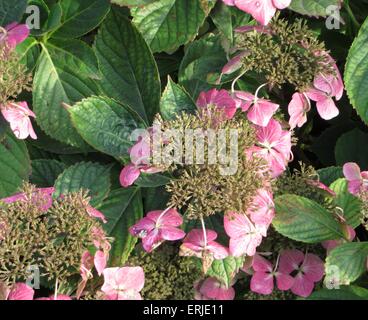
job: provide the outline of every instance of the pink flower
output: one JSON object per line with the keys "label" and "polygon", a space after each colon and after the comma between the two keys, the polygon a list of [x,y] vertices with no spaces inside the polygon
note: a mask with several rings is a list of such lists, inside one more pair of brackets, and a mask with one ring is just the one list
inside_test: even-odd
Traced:
{"label": "pink flower", "polygon": [[248,111],[247,118],[248,116],[248,120],[257,125],[262,127],[266,127],[269,123],[272,117],[279,108],[279,105],[272,102],[266,99],[258,98],[258,97],[246,92],[237,91],[235,94],[236,98],[241,101],[241,107],[243,111]]}
{"label": "pink flower", "polygon": [[257,193],[252,202],[251,206],[248,210],[248,214],[250,214],[251,219],[254,224],[264,226],[268,228],[272,221],[275,215],[275,206],[273,200],[273,196],[271,192],[266,189],[259,189]]}
{"label": "pink flower", "polygon": [[25,102],[21,102],[17,103],[10,103],[4,106],[0,106],[2,114],[6,121],[10,123],[11,128],[17,138],[23,140],[29,136],[33,139],[37,139],[37,136],[34,131],[31,122],[30,117],[36,117],[34,113],[28,108],[28,104]]}
{"label": "pink flower", "polygon": [[318,189],[323,192],[326,196],[329,196],[336,197],[336,193],[328,187],[322,183],[322,182],[310,179],[306,181],[309,185],[314,187]]}
{"label": "pink flower", "polygon": [[8,45],[10,49],[15,49],[16,46],[24,41],[29,35],[30,31],[27,25],[23,24],[19,24],[15,22],[5,27],[5,29],[7,32],[7,36],[6,40]]}
{"label": "pink flower", "polygon": [[275,120],[271,119],[267,127],[258,127],[256,134],[258,142],[258,146],[253,147],[246,151],[248,155],[255,155],[265,159],[269,166],[269,168],[273,174],[273,177],[276,177],[282,174],[286,169],[287,163],[291,160],[292,156],[291,149],[291,133],[288,131],[283,131],[281,126],[279,122]]}
{"label": "pink flower", "polygon": [[315,77],[313,87],[305,93],[311,100],[316,101],[317,107],[318,112],[323,119],[328,120],[332,119],[339,115],[339,111],[334,102],[332,98],[335,97],[338,102],[343,95],[344,87],[343,81],[339,70],[335,62],[331,56],[325,52],[319,52],[315,55],[325,55],[328,64],[331,64],[335,72],[335,75],[326,75],[321,73]]}
{"label": "pink flower", "polygon": [[298,272],[294,277],[294,283],[291,288],[291,291],[295,294],[302,297],[306,297],[310,296],[313,290],[316,283],[323,279],[324,271],[324,265],[322,260],[317,256],[313,254],[306,253],[308,254],[304,255],[302,251],[296,250],[286,250],[282,252],[280,259],[280,266],[279,271],[285,274],[290,274],[296,271]]}
{"label": "pink flower", "polygon": [[246,215],[234,212],[228,212],[224,217],[224,227],[227,234],[230,238],[230,242],[229,247],[231,255],[238,257],[245,255],[254,256],[256,252],[256,248],[261,244],[263,235],[266,236],[266,228],[252,223]]}
{"label": "pink flower", "polygon": [[[54,193],[55,189],[52,187],[48,188],[39,188],[33,193],[32,198],[35,203],[36,203],[42,202],[42,206],[40,208],[41,211],[48,211],[49,209],[52,205],[53,200],[52,195]],[[19,193],[7,198],[0,200],[5,203],[10,204],[19,201],[26,201],[27,199],[25,194],[23,193]]]}
{"label": "pink flower", "polygon": [[101,289],[105,294],[106,300],[143,300],[139,292],[143,289],[144,285],[145,278],[143,269],[140,267],[123,267],[121,268],[108,268],[103,271],[104,279],[104,283]]}
{"label": "pink flower", "polygon": [[8,296],[8,300],[33,300],[34,296],[34,290],[30,287],[27,285],[23,283],[16,283],[11,289]]}
{"label": "pink flower", "polygon": [[197,106],[205,110],[206,110],[208,106],[214,106],[219,109],[223,111],[226,118],[228,119],[232,119],[236,112],[236,103],[234,100],[226,90],[221,90],[213,89],[207,92],[201,92],[197,101]]}
{"label": "pink flower", "polygon": [[368,171],[363,171],[362,173],[359,167],[356,163],[346,163],[343,168],[343,171],[344,175],[348,182],[348,188],[350,193],[354,195],[358,195],[362,190],[367,190],[368,188]]}
{"label": "pink flower", "polygon": [[289,6],[292,0],[223,0],[225,4],[238,7],[239,9],[248,13],[252,15],[254,19],[263,25],[267,25],[276,13],[276,9],[283,9]]}
{"label": "pink flower", "polygon": [[151,165],[150,166],[151,152],[150,135],[139,137],[137,143],[129,150],[130,152],[131,163],[125,166],[121,172],[120,177],[120,182],[123,187],[128,187],[132,185],[139,177],[141,173],[147,173],[152,174],[157,173],[162,171],[162,170]]}
{"label": "pink flower", "polygon": [[230,74],[234,72],[242,67],[242,58],[246,56],[247,54],[247,52],[246,51],[242,51],[234,57],[224,66],[222,70],[222,74]]}
{"label": "pink flower", "polygon": [[206,238],[202,229],[192,229],[188,234],[184,240],[182,245],[180,249],[181,255],[186,256],[195,256],[199,258],[204,258],[207,253],[210,253],[214,259],[219,260],[226,258],[228,255],[228,250],[223,246],[215,241],[217,237],[217,233],[212,230],[206,230]]}
{"label": "pink flower", "polygon": [[133,236],[138,237],[142,239],[143,247],[147,252],[150,252],[159,246],[164,240],[171,241],[175,241],[184,238],[185,232],[178,228],[183,222],[182,216],[174,209],[168,209],[164,211],[152,211],[148,213],[146,217],[142,219],[128,230]]}
{"label": "pink flower", "polygon": [[234,288],[230,287],[228,288],[223,284],[214,278],[208,278],[202,282],[195,283],[195,288],[196,292],[195,296],[195,300],[234,300],[235,296],[235,292]]}
{"label": "pink flower", "polygon": [[293,286],[294,280],[289,274],[285,274],[279,271],[273,270],[273,266],[269,261],[257,254],[253,257],[253,265],[252,265],[254,272],[251,281],[250,287],[253,292],[265,295],[269,295],[272,294],[274,287],[274,280],[276,277],[276,282],[278,289],[284,291],[289,290]]}
{"label": "pink flower", "polygon": [[82,255],[81,262],[80,270],[80,274],[82,278],[82,280],[78,285],[76,295],[77,299],[79,299],[83,293],[83,292],[88,281],[88,280],[93,278],[92,270],[94,265],[94,258],[90,253],[89,251],[85,251]]}
{"label": "pink flower", "polygon": [[288,107],[288,111],[290,116],[289,124],[290,124],[291,129],[293,129],[297,127],[302,127],[307,121],[307,113],[310,111],[311,107],[309,99],[303,94],[299,93],[294,93],[294,94],[290,103]]}

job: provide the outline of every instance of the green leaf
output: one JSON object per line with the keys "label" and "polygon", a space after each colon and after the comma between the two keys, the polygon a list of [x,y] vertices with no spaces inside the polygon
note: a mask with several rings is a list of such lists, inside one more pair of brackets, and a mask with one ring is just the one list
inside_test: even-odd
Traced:
{"label": "green leaf", "polygon": [[131,136],[132,132],[140,126],[143,126],[136,119],[130,111],[122,105],[111,99],[103,97],[91,97],[80,102],[69,109],[72,121],[78,132],[83,137],[85,141],[96,149],[117,158],[129,155],[128,150],[132,145]]}
{"label": "green leaf", "polygon": [[30,161],[25,142],[16,139],[13,133],[8,131],[0,142],[0,199],[7,197],[15,193],[22,185],[24,180],[28,180],[31,168]]}
{"label": "green leaf", "polygon": [[309,298],[308,296],[308,300],[367,300],[368,298],[368,290],[365,288],[354,286],[342,286],[338,289],[324,289],[314,292]]}
{"label": "green leaf", "polygon": [[122,6],[141,6],[146,5],[155,1],[158,1],[156,0],[111,0],[111,3],[116,4]]}
{"label": "green leaf", "polygon": [[210,268],[207,273],[207,276],[214,277],[224,284],[228,287],[230,287],[235,276],[238,272],[242,266],[244,262],[244,257],[237,258],[229,256],[222,260],[214,260]]}
{"label": "green leaf", "polygon": [[368,58],[367,60],[368,52],[368,18],[367,18],[361,28],[357,37],[354,41],[350,49],[346,65],[344,78],[347,92],[351,103],[357,111],[359,115],[366,124],[368,124]]}
{"label": "green leaf", "polygon": [[233,31],[234,27],[232,21],[232,14],[231,7],[227,6],[224,2],[220,1],[218,1],[214,9],[211,13],[211,17],[214,23],[221,33],[229,40],[231,45],[233,42]]}
{"label": "green leaf", "polygon": [[133,22],[138,28],[151,48],[153,52],[174,51],[182,45],[192,41],[196,36],[200,27],[203,23],[207,15],[214,4],[213,1],[192,0],[188,2],[187,0],[160,0],[144,6],[132,9]]}
{"label": "green leaf", "polygon": [[336,180],[344,177],[342,168],[340,167],[328,167],[318,170],[317,172],[319,176],[319,180],[324,184],[327,186],[331,185]]}
{"label": "green leaf", "polygon": [[54,197],[57,198],[64,194],[81,191],[81,189],[88,190],[91,197],[91,206],[97,206],[108,195],[110,188],[110,168],[96,163],[88,162],[82,162],[66,169],[58,178],[55,183],[55,190]]}
{"label": "green leaf", "polygon": [[105,216],[108,221],[104,228],[109,236],[115,238],[110,253],[112,266],[122,266],[128,258],[138,240],[137,238],[130,235],[129,230],[130,227],[143,217],[143,209],[141,195],[139,188],[131,188],[125,189],[121,188],[121,189],[112,191],[108,198],[98,208]]}
{"label": "green leaf", "polygon": [[60,2],[63,14],[62,17],[61,25],[52,36],[55,38],[77,38],[83,36],[97,27],[102,21],[110,10],[110,4],[108,0],[63,0]]}
{"label": "green leaf", "polygon": [[326,269],[334,267],[339,273],[339,278],[340,284],[349,284],[353,282],[359,278],[367,269],[368,246],[368,242],[356,242],[352,243],[346,243],[339,246],[331,251],[328,255],[326,261]]}
{"label": "green leaf", "polygon": [[330,188],[337,194],[333,201],[335,205],[343,210],[343,215],[347,221],[348,224],[354,228],[358,227],[361,223],[361,219],[362,215],[361,210],[361,201],[356,197],[351,194],[348,190],[348,183],[346,179],[339,179],[331,184]]}
{"label": "green leaf", "polygon": [[219,76],[223,67],[227,62],[226,54],[221,44],[221,40],[219,36],[210,35],[207,36],[191,43],[185,51],[185,55],[181,63],[179,71],[179,83],[184,86],[193,98],[196,99],[200,92],[214,87],[208,83],[208,79],[212,77],[214,74]]}
{"label": "green leaf", "polygon": [[336,6],[339,8],[341,7],[340,0],[293,0],[288,8],[294,11],[304,15],[315,16],[320,16],[324,17],[328,15],[329,14],[327,10],[328,6]]}
{"label": "green leaf", "polygon": [[175,119],[181,113],[194,113],[197,109],[196,104],[185,90],[181,86],[174,83],[169,76],[167,85],[161,99],[160,108],[161,114],[165,120],[171,120]]}
{"label": "green leaf", "polygon": [[95,49],[99,60],[100,68],[103,78],[100,84],[106,96],[113,98],[130,107],[136,111],[145,122],[150,122],[158,112],[161,93],[161,87],[159,75],[156,63],[149,48],[141,35],[128,19],[122,15],[116,10],[112,10],[107,18],[102,25],[96,38]]}
{"label": "green leaf", "polygon": [[[87,148],[85,143],[72,125],[67,111],[62,104],[72,105],[84,98],[98,93],[98,89],[94,81],[89,78],[89,74],[82,73],[87,70],[86,63],[82,63],[79,57],[73,54],[77,51],[65,53],[62,49],[57,50],[53,44],[48,47],[43,46],[43,51],[40,57],[33,84],[33,106],[34,110],[37,115],[37,122],[42,129],[51,137],[57,140],[76,147]],[[85,47],[81,45],[80,49],[81,53]]]}
{"label": "green leaf", "polygon": [[142,173],[139,178],[135,181],[135,185],[146,188],[154,188],[166,185],[167,184],[171,181],[170,177],[167,176],[159,173],[155,174],[146,174]]}
{"label": "green leaf", "polygon": [[273,225],[278,232],[287,237],[293,240],[300,241],[306,243],[316,243],[328,240],[344,238],[341,226],[333,217],[333,215],[316,202],[296,195],[283,195],[275,199],[276,207],[276,216],[273,221]]}
{"label": "green leaf", "polygon": [[368,152],[366,146],[368,139],[368,134],[358,129],[355,129],[341,136],[338,140],[335,149],[335,156],[337,165],[343,166],[346,162],[354,162],[358,164],[362,169],[368,169]]}
{"label": "green leaf", "polygon": [[4,27],[9,24],[13,22],[19,22],[21,19],[26,9],[27,5],[27,0],[0,0],[0,26]]}
{"label": "green leaf", "polygon": [[32,173],[30,177],[30,182],[38,187],[50,187],[54,186],[56,180],[61,173],[65,170],[67,166],[63,163],[56,160],[42,159],[37,160],[32,160]]}
{"label": "green leaf", "polygon": [[27,65],[27,67],[29,71],[33,71],[36,66],[40,53],[40,48],[39,48],[37,40],[31,37],[28,37],[25,41],[17,45],[16,50],[20,57],[20,62],[23,64]]}

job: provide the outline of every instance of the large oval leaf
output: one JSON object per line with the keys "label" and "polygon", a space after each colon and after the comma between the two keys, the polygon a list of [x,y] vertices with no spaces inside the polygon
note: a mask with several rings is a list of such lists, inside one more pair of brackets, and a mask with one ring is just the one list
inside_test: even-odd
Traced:
{"label": "large oval leaf", "polygon": [[5,26],[10,23],[19,21],[22,17],[22,16],[26,9],[27,5],[27,0],[0,0],[0,26]]}
{"label": "large oval leaf", "polygon": [[134,188],[122,189],[114,190],[98,209],[103,213],[108,221],[104,228],[108,235],[114,239],[110,253],[112,266],[119,266],[119,267],[125,263],[137,242],[138,238],[131,236],[129,232],[129,228],[136,223],[139,219],[143,218],[143,209],[141,193],[139,188]]}
{"label": "large oval leaf", "polygon": [[167,85],[161,99],[160,106],[160,112],[164,119],[170,120],[174,119],[182,113],[194,113],[197,109],[196,104],[185,90],[179,85],[173,82],[169,76]]}
{"label": "large oval leaf", "polygon": [[273,221],[273,225],[278,232],[291,239],[307,243],[316,243],[328,240],[344,238],[341,226],[333,217],[333,215],[320,205],[314,201],[295,195],[283,195],[275,199],[276,207],[276,216]]}
{"label": "large oval leaf", "polygon": [[17,140],[13,133],[7,132],[0,142],[0,199],[11,195],[16,192],[18,188],[22,186],[23,181],[28,179],[31,169],[29,155],[25,144],[23,141]]}
{"label": "large oval leaf", "polygon": [[72,192],[79,192],[81,189],[88,190],[91,197],[91,205],[96,206],[101,203],[104,198],[108,195],[110,188],[110,168],[97,163],[87,162],[89,163],[81,162],[65,170],[58,178],[55,183],[55,190],[54,197],[57,198],[64,194]]}
{"label": "large oval leaf", "polygon": [[60,174],[65,170],[67,166],[63,163],[56,160],[44,159],[32,160],[32,173],[30,177],[30,182],[38,187],[52,187]]}
{"label": "large oval leaf", "polygon": [[100,29],[96,41],[95,47],[103,77],[100,83],[105,95],[115,99],[129,106],[137,112],[147,123],[151,121],[158,111],[161,92],[161,88],[159,75],[156,63],[149,48],[141,35],[136,28],[132,25],[130,21],[116,10],[112,10]]}
{"label": "large oval leaf", "polygon": [[350,49],[347,61],[344,78],[348,95],[352,104],[364,122],[368,124],[368,48],[368,18],[367,18],[360,30],[358,35]]}
{"label": "large oval leaf", "polygon": [[159,0],[145,6],[132,9],[133,21],[137,26],[140,31],[151,48],[153,52],[170,51],[174,51],[180,46],[187,43],[195,38],[199,29],[215,2],[211,1],[191,0],[192,1],[182,0]]}
{"label": "large oval leaf", "polygon": [[292,10],[304,15],[315,16],[324,16],[322,17],[329,15],[327,8],[331,6],[335,6],[338,8],[342,7],[341,6],[341,1],[339,0],[293,0],[290,5],[289,8]]}
{"label": "large oval leaf", "polygon": [[346,243],[339,246],[330,252],[326,260],[326,269],[334,267],[339,273],[339,278],[340,284],[349,284],[353,282],[359,278],[366,271],[366,267],[368,255],[368,242],[362,242],[358,243]]}
{"label": "large oval leaf", "polygon": [[88,143],[96,149],[102,152],[118,158],[128,155],[128,148],[132,146],[131,136],[132,132],[143,124],[137,121],[137,115],[134,117],[131,111],[115,101],[111,99],[103,97],[92,97],[82,101],[69,109],[73,123],[77,130],[87,143]]}
{"label": "large oval leaf", "polygon": [[[79,57],[75,55],[75,51],[57,50],[54,43],[51,48],[43,46],[43,51],[39,59],[38,66],[35,76],[33,86],[33,106],[34,110],[37,115],[37,121],[41,128],[52,138],[76,147],[85,148],[86,144],[72,125],[67,111],[62,104],[72,105],[86,97],[99,93],[97,87],[94,81],[89,78],[90,74],[84,71],[88,70],[85,63],[82,63]],[[86,50],[86,46],[81,46],[80,51]]]}
{"label": "large oval leaf", "polygon": [[361,223],[361,219],[362,215],[361,210],[361,201],[356,197],[351,194],[348,190],[348,183],[346,179],[339,179],[331,184],[330,188],[336,193],[336,197],[333,200],[335,205],[343,210],[343,215],[346,220],[348,224],[354,228],[358,227]]}
{"label": "large oval leaf", "polygon": [[109,0],[63,0],[60,2],[62,10],[62,18],[61,25],[53,35],[53,37],[62,38],[77,38],[89,32],[97,27],[108,13],[110,6]]}

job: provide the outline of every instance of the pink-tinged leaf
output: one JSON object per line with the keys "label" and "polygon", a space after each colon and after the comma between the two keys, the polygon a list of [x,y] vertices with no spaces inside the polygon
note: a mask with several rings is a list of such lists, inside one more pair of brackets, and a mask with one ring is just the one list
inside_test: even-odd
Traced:
{"label": "pink-tinged leaf", "polygon": [[269,295],[272,294],[274,287],[274,280],[273,276],[269,273],[261,272],[255,272],[252,277],[251,280],[250,287],[251,291],[257,293],[265,295]]}

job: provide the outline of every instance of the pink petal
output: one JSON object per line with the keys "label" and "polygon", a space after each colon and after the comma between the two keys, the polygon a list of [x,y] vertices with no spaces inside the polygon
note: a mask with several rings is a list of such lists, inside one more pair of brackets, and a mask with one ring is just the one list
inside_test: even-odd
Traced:
{"label": "pink petal", "polygon": [[[156,222],[160,226],[170,226],[177,227],[183,224],[183,219],[181,215],[174,209],[169,209],[166,213],[162,215],[163,211],[158,210],[156,211],[152,211],[147,214],[147,217],[151,219]],[[158,221],[159,217],[161,219]]]}
{"label": "pink petal", "polygon": [[147,234],[155,228],[155,221],[154,221],[148,217],[145,217],[140,220],[134,225],[129,229],[130,234],[136,237],[144,238]]}
{"label": "pink petal", "polygon": [[294,284],[294,279],[292,276],[278,272],[276,275],[276,282],[278,289],[282,291],[286,291],[290,289]]}
{"label": "pink petal", "polygon": [[276,13],[276,9],[273,5],[272,0],[235,0],[234,2],[235,4],[239,9],[244,11],[252,15],[254,19],[256,19],[259,23],[263,25],[267,25]]}
{"label": "pink petal", "polygon": [[130,155],[131,161],[135,166],[144,165],[149,165],[150,163],[151,151],[150,141],[150,137],[148,136],[149,137],[144,137],[139,140],[130,150]]}
{"label": "pink petal", "polygon": [[107,221],[103,213],[96,209],[90,206],[88,206],[87,211],[88,214],[92,217],[96,218],[101,219],[103,223],[107,223]]}
{"label": "pink petal", "polygon": [[268,295],[272,294],[274,287],[274,281],[273,277],[270,273],[260,272],[255,272],[252,277],[251,280],[250,287],[251,291],[252,291],[259,294]]}
{"label": "pink petal", "polygon": [[303,276],[302,273],[300,273],[295,277],[293,286],[291,287],[291,291],[295,294],[302,297],[306,298],[310,296],[313,291],[314,287],[314,283]]}
{"label": "pink petal", "polygon": [[346,163],[343,167],[343,171],[345,178],[349,181],[358,181],[362,180],[361,171],[359,166],[355,163]]}
{"label": "pink petal", "polygon": [[149,253],[151,252],[160,245],[163,241],[162,234],[161,236],[161,231],[158,229],[154,229],[148,233],[142,240],[143,247],[145,251]]}
{"label": "pink petal", "polygon": [[[189,232],[184,240],[184,243],[191,243],[198,246],[202,247],[205,245],[204,241],[204,237],[203,230],[201,229],[194,229]],[[206,230],[207,241],[208,243],[215,240],[217,238],[217,234],[215,231],[211,230]]]}
{"label": "pink petal", "polygon": [[304,260],[304,253],[298,250],[284,250],[281,254],[279,264],[279,270],[280,272],[285,274],[289,274],[294,271],[297,270]]}
{"label": "pink petal", "polygon": [[166,227],[164,227],[160,228],[162,237],[164,240],[173,241],[179,240],[184,238],[185,236],[185,232],[182,230],[174,227],[168,226]]}
{"label": "pink petal", "polygon": [[336,106],[332,98],[326,98],[323,100],[317,101],[317,108],[318,112],[322,119],[326,120],[330,120],[338,116],[339,114],[339,110]]}
{"label": "pink petal", "polygon": [[123,187],[128,187],[132,185],[138,179],[140,175],[140,170],[133,165],[134,164],[130,164],[126,166],[125,166],[121,172],[120,177],[120,182]]}
{"label": "pink petal", "polygon": [[268,190],[264,189],[259,189],[256,196],[253,200],[251,207],[249,210],[251,217],[252,222],[256,224],[268,226],[270,225],[274,217],[275,213],[273,198],[272,194]]}
{"label": "pink petal", "polygon": [[200,288],[199,290],[202,295],[208,298],[215,300],[233,300],[235,297],[235,291],[232,287],[228,288],[224,286],[214,278],[207,278],[203,283]]}
{"label": "pink petal", "polygon": [[23,283],[18,283],[14,285],[11,290],[8,297],[8,300],[33,300],[34,296],[34,290],[30,287],[27,285]]}
{"label": "pink petal", "polygon": [[206,248],[208,250],[213,254],[215,259],[220,260],[224,259],[229,255],[228,251],[229,250],[220,244],[214,241],[210,241],[212,242],[209,242]]}
{"label": "pink petal", "polygon": [[279,109],[279,105],[263,99],[259,99],[256,103],[255,102],[247,114],[248,120],[257,125],[262,127],[266,127],[270,121],[275,112]]}
{"label": "pink petal", "polygon": [[235,257],[239,257],[245,255],[250,256],[254,256],[256,252],[257,247],[261,244],[262,240],[262,235],[259,233],[253,233],[255,234],[251,234],[238,238],[230,238],[229,247],[231,255]]}
{"label": "pink petal", "polygon": [[307,279],[313,282],[318,282],[323,278],[324,274],[324,264],[322,260],[317,256],[313,254],[307,253],[302,268],[306,278]]}
{"label": "pink petal", "polygon": [[297,127],[302,127],[307,121],[307,114],[310,110],[310,105],[307,100],[304,94],[298,93],[294,93],[294,94],[290,103],[288,107],[288,111],[290,116],[289,124],[290,124],[291,129],[293,129]]}
{"label": "pink petal", "polygon": [[8,36],[7,40],[9,47],[13,49],[17,46],[15,45],[22,43],[29,35],[30,31],[27,25],[23,24],[12,23],[12,24],[5,27],[5,28],[8,32]]}
{"label": "pink petal", "polygon": [[291,1],[292,0],[272,0],[273,4],[276,8],[282,10],[280,9],[284,9],[286,8],[290,5]]}
{"label": "pink petal", "polygon": [[272,272],[273,268],[271,262],[266,259],[258,254],[256,254],[255,256],[254,254],[252,266],[254,270],[254,271],[259,272],[269,273]]}
{"label": "pink petal", "polygon": [[249,220],[244,214],[240,214],[235,212],[229,212],[225,214],[224,219],[224,227],[227,234],[229,236],[232,238],[238,238],[242,236],[246,235],[252,230],[252,226]]}
{"label": "pink petal", "polygon": [[139,292],[143,289],[145,280],[144,270],[140,267],[121,267],[117,272],[117,283],[118,283],[120,287],[124,287],[125,290],[134,290]]}
{"label": "pink petal", "polygon": [[236,71],[242,67],[242,59],[247,53],[248,52],[244,51],[237,55],[233,58],[224,66],[222,70],[222,74],[230,74]]}
{"label": "pink petal", "polygon": [[107,261],[108,257],[106,255],[103,251],[100,250],[96,252],[94,258],[94,264],[96,269],[99,276],[101,276],[103,272],[107,265]]}

